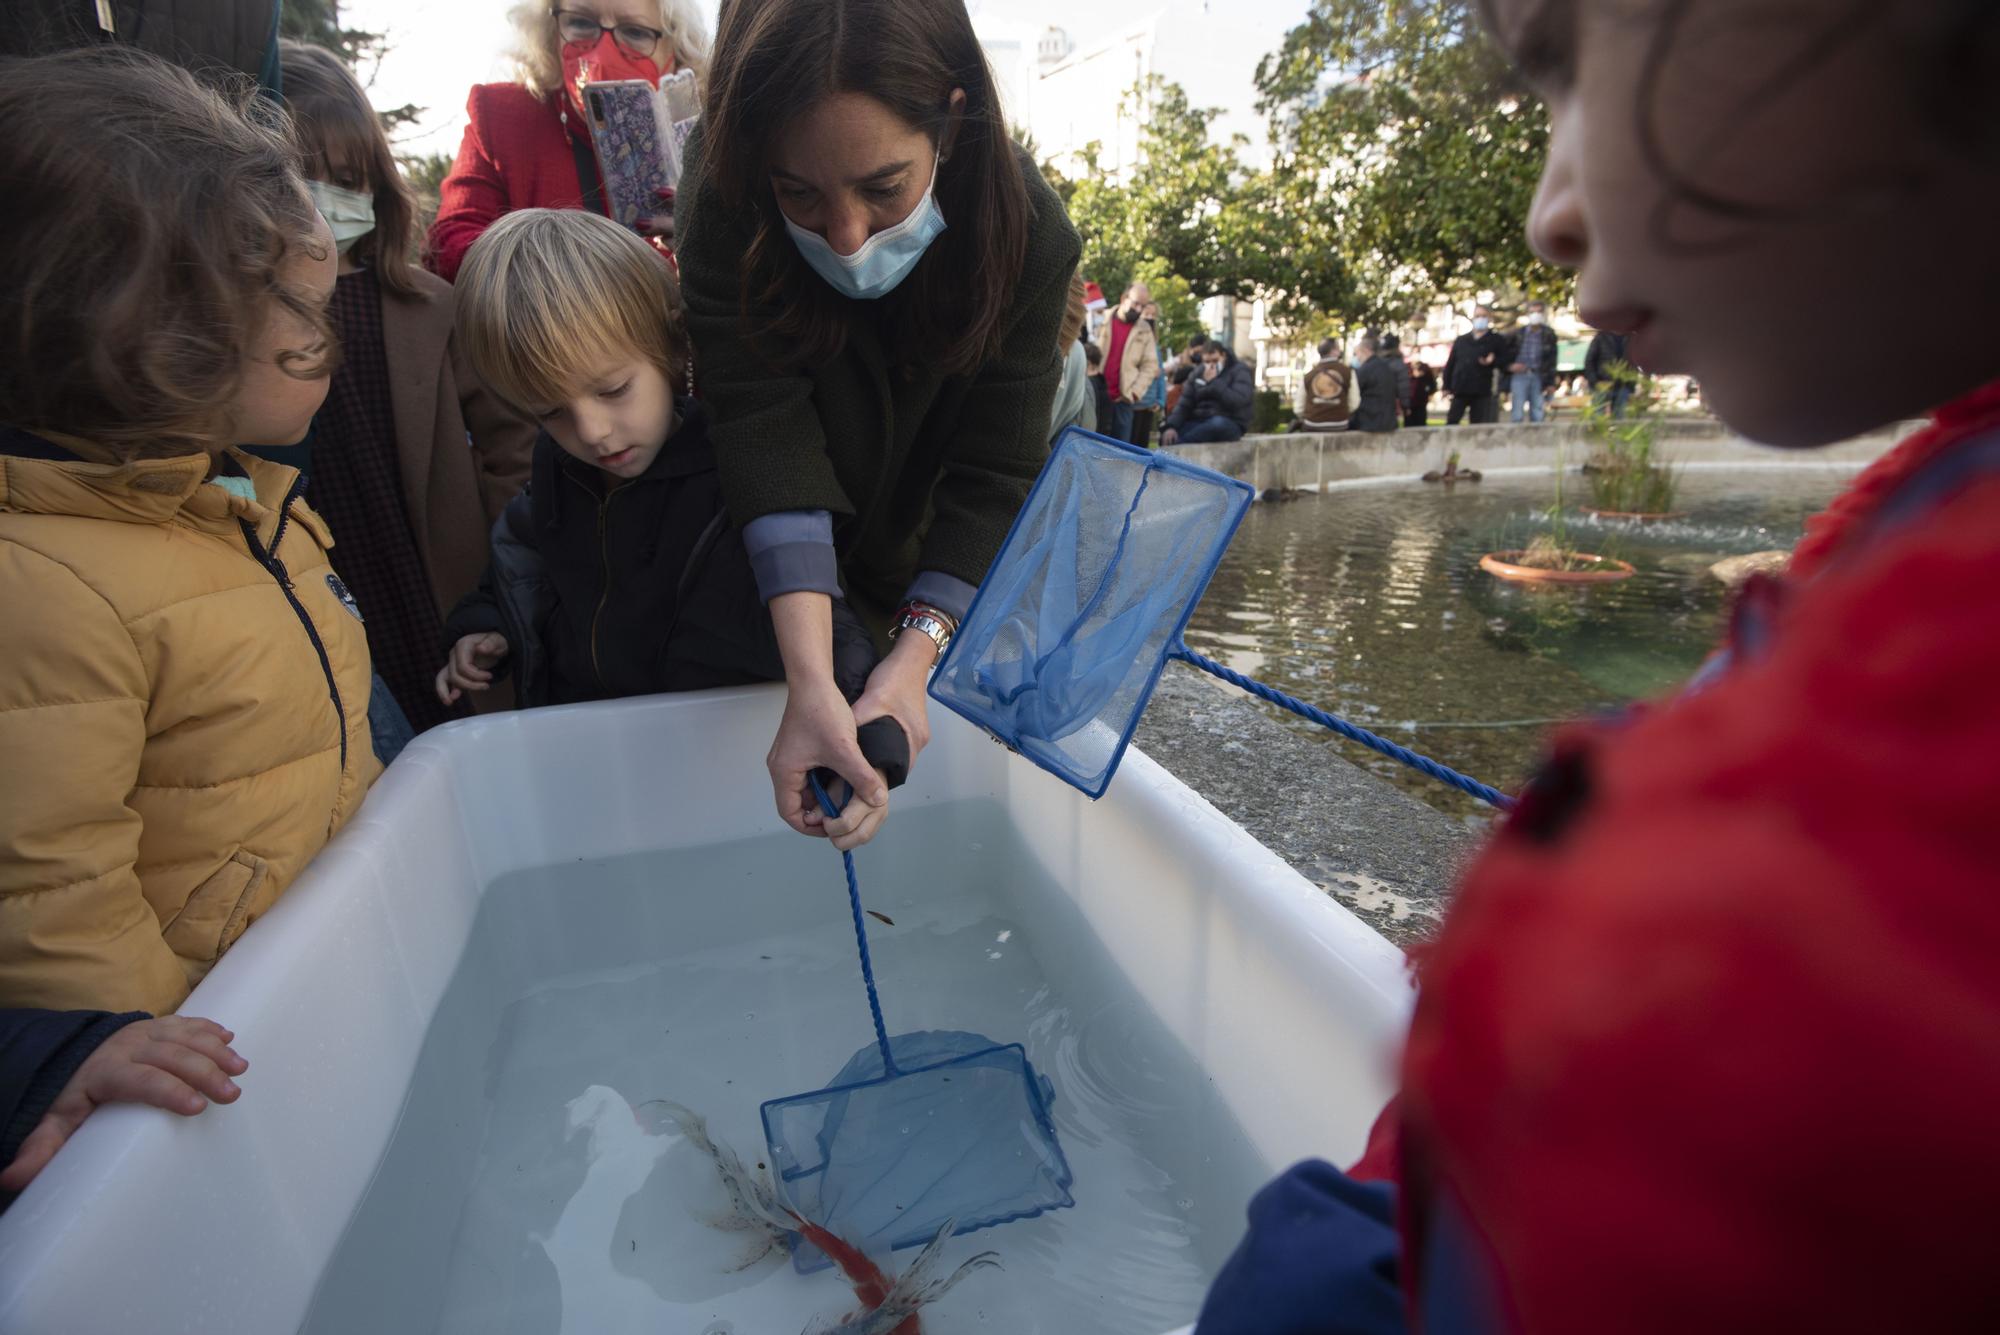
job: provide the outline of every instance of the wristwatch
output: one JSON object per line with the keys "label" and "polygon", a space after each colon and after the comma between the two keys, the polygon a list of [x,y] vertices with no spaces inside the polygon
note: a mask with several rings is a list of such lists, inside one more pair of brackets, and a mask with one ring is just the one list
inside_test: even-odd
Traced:
{"label": "wristwatch", "polygon": [[897,619],[888,632],[892,640],[906,630],[914,630],[932,640],[941,660],[957,629],[956,621],[941,610],[926,604],[913,602],[904,605],[899,611]]}

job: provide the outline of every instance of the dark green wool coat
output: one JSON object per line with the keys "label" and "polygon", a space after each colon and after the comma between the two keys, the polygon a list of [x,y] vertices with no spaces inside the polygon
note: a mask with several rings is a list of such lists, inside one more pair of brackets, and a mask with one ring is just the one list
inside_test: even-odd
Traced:
{"label": "dark green wool coat", "polygon": [[[1056,345],[1082,247],[1060,200],[1031,162],[1021,157],[1032,217],[1023,271],[1008,315],[1001,354],[973,374],[949,376],[922,367],[894,367],[882,330],[894,328],[911,283],[876,301],[851,301],[851,330],[842,354],[821,366],[791,370],[774,367],[770,349],[753,340],[743,319],[740,259],[749,249],[755,223],[726,209],[693,167],[682,179],[677,199],[676,252],[702,396],[713,412],[712,432],[724,498],[737,525],[782,510],[827,510],[834,516],[836,546],[848,595],[877,616],[896,605],[918,570],[936,570],[976,585],[983,579],[1048,452],[1052,404],[1062,371]],[[919,266],[942,259],[936,242]],[[760,325],[769,312],[751,312]]]}

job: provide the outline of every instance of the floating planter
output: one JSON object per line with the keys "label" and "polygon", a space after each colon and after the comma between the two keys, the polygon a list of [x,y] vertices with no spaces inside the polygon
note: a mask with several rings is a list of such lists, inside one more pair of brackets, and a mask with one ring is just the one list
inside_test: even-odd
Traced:
{"label": "floating planter", "polygon": [[1547,584],[1588,584],[1617,582],[1631,577],[1637,572],[1630,563],[1613,557],[1579,552],[1563,552],[1565,567],[1521,564],[1527,552],[1516,550],[1483,554],[1479,564],[1482,569],[1500,579],[1512,582]]}

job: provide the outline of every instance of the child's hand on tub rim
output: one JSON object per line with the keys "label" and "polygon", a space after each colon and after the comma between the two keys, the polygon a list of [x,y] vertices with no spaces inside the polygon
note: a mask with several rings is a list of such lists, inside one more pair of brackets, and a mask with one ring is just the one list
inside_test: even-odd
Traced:
{"label": "child's hand on tub rim", "polygon": [[174,1015],[131,1022],[103,1041],[76,1070],[0,1176],[0,1191],[17,1192],[24,1190],[95,1108],[114,1102],[143,1103],[185,1116],[197,1115],[212,1103],[233,1103],[241,1092],[230,1077],[243,1075],[249,1064],[229,1046],[235,1034],[208,1019]]}
{"label": "child's hand on tub rim", "polygon": [[457,704],[463,691],[484,691],[490,688],[494,676],[492,668],[510,652],[506,637],[496,632],[484,632],[462,636],[452,648],[446,664],[438,673],[435,684],[439,699],[448,706]]}

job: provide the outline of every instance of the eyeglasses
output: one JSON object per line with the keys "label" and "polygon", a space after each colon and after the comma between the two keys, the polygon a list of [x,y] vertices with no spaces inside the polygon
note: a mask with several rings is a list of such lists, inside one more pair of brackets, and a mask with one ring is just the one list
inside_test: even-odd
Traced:
{"label": "eyeglasses", "polygon": [[564,42],[596,42],[605,31],[611,33],[615,41],[626,53],[635,57],[652,57],[665,35],[662,30],[631,23],[604,24],[594,15],[577,11],[555,8],[550,11],[556,22],[558,33]]}

